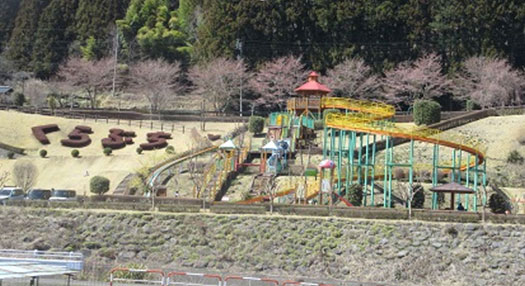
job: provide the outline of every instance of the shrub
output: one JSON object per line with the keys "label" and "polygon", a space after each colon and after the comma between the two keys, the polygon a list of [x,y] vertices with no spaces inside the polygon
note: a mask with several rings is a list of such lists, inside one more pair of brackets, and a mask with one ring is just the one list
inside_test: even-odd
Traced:
{"label": "shrub", "polygon": [[23,106],[26,101],[25,95],[22,93],[15,93],[14,98],[14,102],[16,106]]}
{"label": "shrub", "polygon": [[324,120],[315,120],[314,123],[314,129],[317,130],[323,130],[324,128]]}
{"label": "shrub", "polygon": [[45,158],[47,155],[47,150],[43,149],[39,151],[39,153],[40,157]]}
{"label": "shrub", "polygon": [[429,100],[422,100],[418,101],[414,104],[413,111],[413,115],[414,121],[416,125],[424,125],[422,124],[428,125],[439,122],[441,119],[441,106],[437,102]]}
{"label": "shrub", "polygon": [[355,184],[350,186],[348,192],[349,202],[354,206],[361,206],[363,198],[363,190],[361,185],[360,185]]}
{"label": "shrub", "polygon": [[251,116],[249,120],[249,131],[254,134],[257,134],[262,132],[264,128],[264,118],[259,116]]}
{"label": "shrub", "polygon": [[466,101],[466,111],[480,110],[478,109],[482,108],[474,101],[469,99],[469,100]]}
{"label": "shrub", "polygon": [[328,114],[333,113],[340,113],[340,110],[336,109],[327,109],[323,111],[323,119],[325,119]]}
{"label": "shrub", "polygon": [[416,192],[413,196],[413,198],[411,202],[411,207],[417,209],[421,209],[424,207],[425,197],[424,188],[420,185],[416,185],[413,187],[413,191]]}
{"label": "shrub", "polygon": [[100,176],[94,176],[90,181],[90,190],[91,192],[96,194],[101,195],[109,191],[110,184],[110,180],[104,177]]}
{"label": "shrub", "polygon": [[141,147],[137,147],[136,150],[137,154],[140,154],[138,155],[142,154],[143,150]]}
{"label": "shrub", "polygon": [[507,204],[503,196],[497,193],[495,193],[490,196],[489,201],[489,207],[493,213],[502,214],[503,212],[504,214],[507,209]]}
{"label": "shrub", "polygon": [[507,157],[507,162],[513,164],[520,164],[520,165],[524,163],[524,157],[516,150],[514,150],[510,152]]}
{"label": "shrub", "polygon": [[8,159],[13,159],[15,157],[15,153],[11,151],[10,150],[7,154]]}
{"label": "shrub", "polygon": [[71,152],[72,157],[77,158],[78,158],[80,154],[79,150],[75,149],[74,148]]}
{"label": "shrub", "polygon": [[174,154],[175,152],[175,150],[173,146],[172,145],[168,145],[170,146],[167,146],[165,150],[166,152],[166,153],[170,154]]}
{"label": "shrub", "polygon": [[103,149],[103,153],[107,156],[110,156],[112,153],[112,149],[108,147],[107,147]]}

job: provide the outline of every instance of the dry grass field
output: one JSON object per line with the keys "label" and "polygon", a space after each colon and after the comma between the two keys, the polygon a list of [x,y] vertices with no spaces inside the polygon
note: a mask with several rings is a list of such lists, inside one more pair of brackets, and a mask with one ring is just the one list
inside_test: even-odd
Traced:
{"label": "dry grass field", "polygon": [[[26,149],[25,159],[31,160],[38,167],[39,173],[36,187],[51,188],[69,188],[77,190],[80,194],[89,193],[88,186],[89,179],[93,176],[102,175],[111,179],[111,193],[119,182],[130,173],[145,166],[151,166],[159,162],[168,156],[164,150],[146,151],[140,156],[135,152],[140,143],[146,143],[146,134],[152,130],[145,127],[141,128],[115,125],[102,122],[76,120],[47,116],[25,114],[12,111],[0,111],[0,142],[14,146]],[[115,127],[135,131],[138,136],[134,139],[135,144],[129,145],[123,149],[114,151],[111,156],[105,156],[102,151],[101,139],[108,136],[109,129]],[[92,142],[88,147],[78,148],[81,158],[72,158],[71,153],[72,148],[62,146],[59,141],[66,138],[76,125],[86,125],[91,127],[95,133],[90,135]],[[176,124],[185,126],[185,135],[181,132],[180,128],[175,131],[168,143],[174,147],[176,152],[182,152],[188,150],[193,145],[189,131],[194,127],[198,129],[200,122],[185,122]],[[31,127],[45,124],[59,124],[60,131],[48,134],[51,144],[44,146],[33,137]],[[200,135],[204,136],[208,133],[219,134],[223,135],[234,129],[236,125],[232,123],[206,123],[206,132]],[[0,161],[0,171],[6,170],[11,171],[16,160],[12,160],[2,157]],[[47,158],[40,158],[39,153],[40,149],[45,149],[49,152]]]}

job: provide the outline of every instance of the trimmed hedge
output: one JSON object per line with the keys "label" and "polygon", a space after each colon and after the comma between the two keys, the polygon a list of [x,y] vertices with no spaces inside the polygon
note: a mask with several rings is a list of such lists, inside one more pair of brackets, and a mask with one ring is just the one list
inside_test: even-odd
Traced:
{"label": "trimmed hedge", "polygon": [[441,106],[437,102],[429,100],[422,100],[420,101],[416,101],[413,108],[413,115],[414,121],[416,125],[424,125],[422,124],[429,125],[439,122],[441,119]]}
{"label": "trimmed hedge", "polygon": [[114,150],[121,149],[125,147],[126,145],[130,145],[134,143],[132,138],[136,136],[135,132],[131,131],[125,131],[122,129],[117,128],[113,128],[109,130],[110,133],[107,138],[103,138],[101,141],[103,147],[106,148],[110,148]]}
{"label": "trimmed hedge", "polygon": [[48,133],[54,132],[60,130],[57,124],[47,124],[49,125],[44,125],[32,127],[32,132],[35,137],[40,143],[45,145],[50,144],[50,142],[46,135]]}
{"label": "trimmed hedge", "polygon": [[263,117],[257,116],[251,116],[249,120],[248,127],[249,132],[253,133],[254,134],[258,134],[262,132],[264,128],[265,119]]}
{"label": "trimmed hedge", "polygon": [[171,134],[172,133],[167,133],[160,131],[162,132],[156,132],[148,133],[147,136],[147,140],[149,143],[140,144],[140,147],[144,150],[149,150],[160,149],[164,148],[168,145],[167,140],[168,139],[172,139]]}
{"label": "trimmed hedge", "polygon": [[91,139],[88,134],[89,134],[93,133],[91,128],[87,126],[86,126],[78,125],[80,126],[76,126],[74,130],[68,135],[68,139],[62,139],[61,142],[62,145],[67,147],[71,147],[78,148],[85,147],[91,144]]}
{"label": "trimmed hedge", "polygon": [[105,177],[99,176],[94,176],[90,181],[90,191],[93,193],[100,195],[105,193],[109,191],[110,185],[110,180]]}

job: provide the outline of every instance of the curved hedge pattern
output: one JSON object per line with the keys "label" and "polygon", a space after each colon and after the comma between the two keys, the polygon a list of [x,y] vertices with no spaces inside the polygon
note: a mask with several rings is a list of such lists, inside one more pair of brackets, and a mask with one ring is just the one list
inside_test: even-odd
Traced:
{"label": "curved hedge pattern", "polygon": [[60,130],[57,124],[47,124],[49,125],[44,125],[32,127],[32,132],[35,137],[40,143],[45,145],[50,144],[50,142],[46,135],[48,133],[55,132]]}
{"label": "curved hedge pattern", "polygon": [[70,147],[78,148],[85,147],[91,144],[91,139],[88,134],[89,134],[93,133],[91,128],[87,126],[84,126],[80,125],[75,127],[75,128],[68,136],[69,139],[64,139],[60,141],[63,146]]}
{"label": "curved hedge pattern", "polygon": [[135,132],[131,131],[125,131],[121,129],[115,128],[111,128],[113,129],[109,129],[110,133],[107,138],[102,139],[101,142],[103,147],[106,148],[110,148],[114,150],[120,149],[126,147],[124,146],[132,144],[134,143],[132,138],[136,136]]}
{"label": "curved hedge pattern", "polygon": [[160,131],[161,132],[156,132],[148,133],[147,136],[148,143],[141,144],[140,147],[144,150],[149,150],[160,149],[164,148],[168,145],[167,140],[168,139],[172,139],[171,134],[172,133],[167,133]]}

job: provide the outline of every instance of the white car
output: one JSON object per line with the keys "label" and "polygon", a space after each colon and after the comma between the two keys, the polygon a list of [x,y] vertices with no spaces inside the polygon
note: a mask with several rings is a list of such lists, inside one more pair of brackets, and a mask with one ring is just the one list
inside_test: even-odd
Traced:
{"label": "white car", "polygon": [[0,202],[3,202],[7,200],[23,200],[25,199],[25,195],[24,191],[20,188],[14,187],[5,187],[1,189],[0,190]]}
{"label": "white car", "polygon": [[49,201],[77,201],[76,192],[72,190],[52,190],[51,195],[51,196],[49,199]]}

